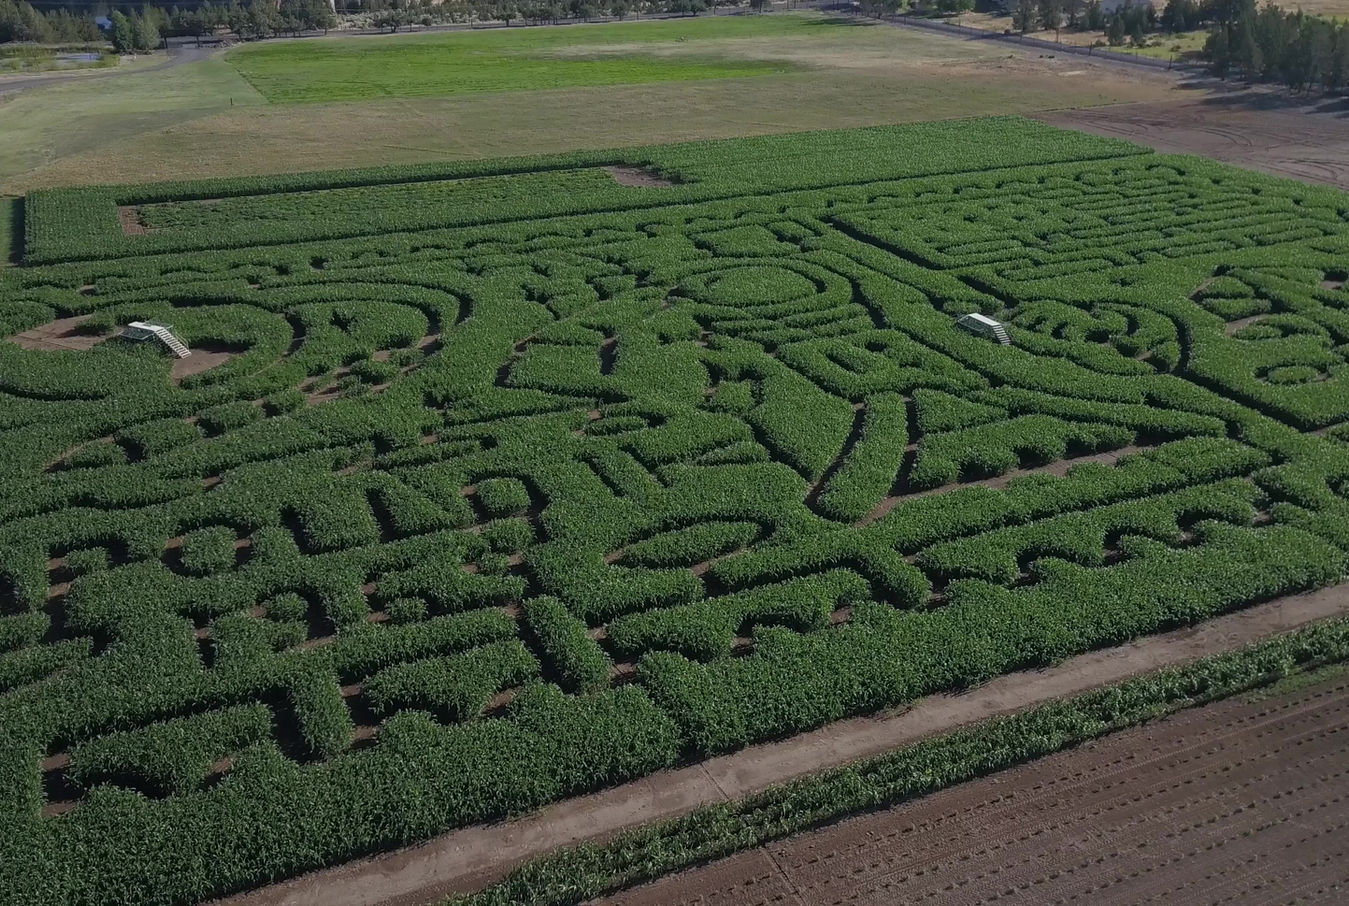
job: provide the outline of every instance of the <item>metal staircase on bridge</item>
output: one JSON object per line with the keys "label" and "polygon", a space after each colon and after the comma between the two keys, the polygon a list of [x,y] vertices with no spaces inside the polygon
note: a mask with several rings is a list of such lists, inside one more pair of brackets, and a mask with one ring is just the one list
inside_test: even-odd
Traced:
{"label": "metal staircase on bridge", "polygon": [[191,355],[191,351],[177,336],[173,334],[168,326],[156,324],[149,322],[133,321],[126,325],[122,333],[124,337],[135,340],[146,340],[152,337],[159,340],[179,358],[185,358]]}

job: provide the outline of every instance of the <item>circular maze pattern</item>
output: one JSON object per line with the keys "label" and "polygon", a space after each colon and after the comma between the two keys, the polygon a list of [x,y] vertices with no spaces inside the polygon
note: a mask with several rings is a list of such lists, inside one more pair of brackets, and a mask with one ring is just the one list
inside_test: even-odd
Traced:
{"label": "circular maze pattern", "polygon": [[[892,156],[855,177],[747,176],[719,146],[698,146],[711,189],[602,187],[606,172],[586,165],[462,179],[431,212],[408,185],[289,191],[265,217],[271,190],[243,185],[219,204],[93,190],[30,200],[30,265],[0,275],[0,513],[0,816],[11,844],[0,858],[0,902],[182,904],[815,726],[1341,578],[1348,546],[1349,298],[1337,284],[1349,243],[1343,196],[1095,139],[1034,135],[1006,145],[1033,167],[980,163],[940,176]],[[141,207],[136,235],[82,234],[80,205]],[[134,319],[168,323],[194,353],[184,360],[116,334]],[[1006,322],[1010,346],[960,331],[954,320],[975,311]],[[832,161],[852,137],[825,137],[807,160]],[[43,887],[36,865],[64,867],[66,880]],[[230,248],[203,251],[233,225]]]}

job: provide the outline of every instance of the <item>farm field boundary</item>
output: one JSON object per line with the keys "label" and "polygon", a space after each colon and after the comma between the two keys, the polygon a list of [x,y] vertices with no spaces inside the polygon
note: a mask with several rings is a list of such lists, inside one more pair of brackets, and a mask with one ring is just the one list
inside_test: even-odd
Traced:
{"label": "farm field boundary", "polygon": [[[509,156],[828,128],[842,128],[1166,98],[1175,91],[1168,75],[1141,71],[1106,80],[1092,76],[1098,65],[1084,58],[1059,65],[942,35],[851,23],[846,26],[780,27],[768,34],[686,41],[602,40],[572,26],[554,29],[568,41],[540,57],[565,67],[597,56],[647,55],[695,63],[716,60],[753,60],[781,71],[747,78],[707,79],[499,92],[464,92],[411,98],[374,95],[359,100],[270,105],[227,60],[210,50],[175,50],[172,69],[161,72],[118,72],[115,93],[100,89],[100,82],[27,83],[31,88],[8,98],[0,115],[0,193],[17,194],[41,187],[168,180]],[[365,45],[422,41],[401,35],[359,39]],[[811,19],[807,13],[758,17],[772,30],[772,19]],[[79,126],[97,116],[97,131]]]}
{"label": "farm field boundary", "polygon": [[1264,91],[1244,92],[1232,89],[1228,95],[1217,95],[1205,101],[1107,105],[1091,109],[1054,111],[1035,114],[1036,118],[1055,126],[1126,139],[1165,153],[1197,154],[1275,175],[1349,189],[1349,130],[1345,130],[1342,106],[1331,102],[1299,102]]}
{"label": "farm field boundary", "polygon": [[[1069,143],[1060,132],[1025,119],[1007,118],[997,121],[1006,133],[1004,144],[953,149],[963,128],[958,121],[836,132],[794,133],[749,139],[537,157],[118,187],[38,190],[26,196],[26,262],[34,264],[300,242],[537,219],[541,217],[611,212],[727,199],[746,194],[818,189],[879,178],[906,178],[1138,155],[1146,150],[1117,139],[1080,136]],[[606,167],[649,169],[676,184],[658,189],[626,186],[616,181]],[[908,155],[900,162],[879,156],[899,134],[908,138]],[[140,220],[145,229],[128,235],[126,213]],[[423,192],[443,202],[433,208],[416,204]],[[345,219],[331,217],[333,210],[360,210],[360,217]],[[729,167],[717,148],[744,156]],[[772,166],[795,158],[795,168]]]}
{"label": "farm field boundary", "polygon": [[[865,760],[898,758],[898,750],[968,725],[1030,709],[1013,720],[1062,707],[1056,700],[1134,682],[1146,686],[1156,670],[1201,674],[1209,664],[1227,661],[1261,663],[1268,652],[1285,650],[1285,641],[1260,641],[1283,633],[1337,636],[1349,633],[1349,586],[1342,585],[1276,600],[1190,628],[1143,638],[1121,647],[1088,653],[1031,674],[1010,674],[958,694],[923,698],[897,714],[845,721],[780,742],[768,743],[552,806],[521,819],[453,832],[423,845],[330,869],[215,902],[214,906],[420,906],[449,895],[464,906],[570,904],[770,840],[847,814],[850,810],[887,805],[881,793],[859,805],[857,799],[841,798],[804,818],[764,805],[791,798],[788,782],[827,789],[840,778],[827,770],[866,771]],[[1310,648],[1305,662],[1283,661],[1267,672],[1245,675],[1253,686],[1273,682],[1285,668],[1299,671],[1324,661],[1349,659],[1349,641],[1342,650]],[[1189,707],[1248,688],[1244,681],[1174,700],[1174,708]],[[1162,713],[1149,709],[1119,714],[1099,732],[1107,732]],[[554,878],[562,890],[571,879],[572,894],[543,894]],[[755,825],[756,815],[780,813],[780,824]],[[1090,736],[1072,736],[1059,741],[1066,747]]]}
{"label": "farm field boundary", "polygon": [[[749,896],[795,904],[847,902],[878,903],[941,899],[946,891],[998,894],[999,901],[1026,906],[1090,895],[1104,906],[1134,906],[1154,893],[1183,891],[1196,903],[1214,903],[1235,895],[1262,904],[1339,904],[1345,884],[1337,832],[1345,820],[1348,778],[1343,767],[1349,684],[1342,663],[1276,680],[1247,694],[1236,685],[1228,698],[1156,702],[1158,714],[1141,709],[1146,723],[1068,747],[922,796],[866,809],[863,813],[592,902],[597,906],[679,906]],[[468,902],[504,903],[488,895]],[[692,841],[668,841],[675,851]]]}
{"label": "farm field boundary", "polygon": [[[422,170],[32,194],[24,200],[25,260],[0,278],[0,597],[0,898],[41,906],[186,906],[734,753],[1341,582],[1349,565],[1349,207],[1344,194],[1009,118],[596,153],[580,169],[567,159],[473,163],[471,188]],[[121,335],[131,321],[167,323],[190,356]],[[976,311],[1006,325],[996,339],[965,330]]]}

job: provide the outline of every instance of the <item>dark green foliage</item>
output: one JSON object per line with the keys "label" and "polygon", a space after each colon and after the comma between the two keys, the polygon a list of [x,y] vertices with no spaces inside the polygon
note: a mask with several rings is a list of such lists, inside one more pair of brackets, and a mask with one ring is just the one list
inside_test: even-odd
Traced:
{"label": "dark green foliage", "polygon": [[283,593],[263,602],[268,619],[280,622],[303,619],[307,614],[309,605],[300,595],[293,593]]}
{"label": "dark green foliage", "polygon": [[71,755],[70,776],[86,788],[96,783],[108,782],[136,787],[150,795],[161,796],[197,789],[217,761],[256,742],[269,738],[272,731],[272,713],[264,705],[252,704],[166,721],[138,730],[116,732],[78,745]]}
{"label": "dark green foliage", "polygon": [[554,598],[544,596],[531,599],[525,605],[525,617],[530,631],[552,667],[556,670],[565,688],[580,693],[599,691],[608,684],[610,676],[610,662],[598,645],[590,636],[584,623],[570,612],[562,602]]}
{"label": "dark green foliage", "polygon": [[534,540],[533,529],[528,521],[518,519],[495,520],[483,528],[481,538],[493,550],[499,552],[511,552],[525,550]]}
{"label": "dark green foliage", "polygon": [[504,689],[521,684],[538,675],[538,663],[517,640],[493,644],[451,657],[420,661],[388,668],[375,675],[363,685],[363,694],[376,714],[386,715],[404,709],[429,710],[450,721],[461,721],[477,717],[495,694]]}
{"label": "dark green foliage", "polygon": [[261,410],[250,403],[239,401],[210,408],[200,413],[197,424],[209,435],[217,435],[249,424],[261,418],[263,414]]}
{"label": "dark green foliage", "polygon": [[609,624],[609,638],[617,651],[633,658],[648,650],[673,650],[699,660],[709,660],[729,655],[736,634],[762,625],[786,626],[803,633],[828,627],[830,614],[838,608],[866,598],[869,590],[867,583],[854,573],[840,570],[776,585],[769,585],[720,598],[709,598],[697,603],[620,617]]}
{"label": "dark green foliage", "polygon": [[[0,903],[40,906],[186,906],[719,752],[875,711],[1343,578],[1349,546],[1349,320],[1341,283],[1349,244],[1343,194],[1015,120],[996,119],[563,156],[185,184],[39,192],[24,200],[27,264],[0,270],[0,328],[5,336],[76,314],[91,337],[136,319],[164,319],[197,351],[229,353],[181,379],[162,347],[109,338],[86,350],[37,351],[0,341]],[[92,789],[71,791],[68,813],[43,819],[40,758],[78,751]],[[653,166],[678,184],[661,190],[620,187],[599,166]],[[1010,324],[1008,347],[957,328],[956,317],[978,310]],[[138,204],[155,232],[123,236],[115,208]],[[231,736],[210,722],[260,707],[271,717]]]}
{"label": "dark green foliage", "polygon": [[528,490],[523,483],[515,479],[504,478],[502,479],[486,479],[477,483],[476,495],[484,510],[493,518],[515,514],[527,508],[530,502]]}
{"label": "dark green foliage", "polygon": [[78,576],[101,571],[107,569],[109,565],[108,551],[100,546],[72,551],[64,557],[65,567],[73,574]]}
{"label": "dark green foliage", "polygon": [[70,469],[95,468],[122,463],[126,462],[126,454],[124,449],[115,443],[106,441],[91,443],[83,446],[66,457],[60,465]]}
{"label": "dark green foliage", "polygon": [[217,526],[191,532],[184,536],[180,547],[182,567],[188,572],[195,575],[205,575],[230,569],[234,566],[236,558],[234,546],[237,534],[231,527]]}
{"label": "dark green foliage", "polygon": [[181,419],[166,419],[156,421],[146,422],[123,429],[118,433],[119,440],[134,450],[139,458],[147,459],[178,446],[197,440],[201,435],[200,429],[194,425]]}
{"label": "dark green foliage", "polygon": [[263,408],[267,415],[274,416],[296,411],[304,405],[305,397],[300,391],[293,389],[287,389],[274,392],[268,395],[263,401]]}
{"label": "dark green foliage", "polygon": [[879,394],[866,399],[860,434],[835,473],[826,480],[818,499],[819,508],[831,518],[852,522],[862,518],[888,494],[898,475],[908,439],[905,400],[896,394]]}
{"label": "dark green foliage", "polygon": [[625,546],[620,561],[623,565],[656,567],[687,566],[719,556],[746,546],[756,539],[760,532],[758,525],[747,522],[709,522],[658,534]]}
{"label": "dark green foliage", "polygon": [[351,374],[360,379],[364,384],[377,385],[387,383],[399,374],[399,366],[390,362],[373,360],[361,360],[351,366]]}

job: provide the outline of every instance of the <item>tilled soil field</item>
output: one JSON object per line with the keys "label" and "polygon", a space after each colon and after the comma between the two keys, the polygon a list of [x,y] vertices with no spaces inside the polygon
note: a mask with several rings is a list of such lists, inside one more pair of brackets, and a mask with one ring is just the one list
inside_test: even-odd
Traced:
{"label": "tilled soil field", "polygon": [[773,844],[606,899],[600,906],[803,904],[936,904],[958,906],[981,904],[1171,904],[1240,906],[1343,903],[1349,894],[1349,840],[1349,676],[1269,700],[1234,700],[1191,711],[920,800]]}
{"label": "tilled soil field", "polygon": [[1125,104],[1082,109],[1067,109],[1034,115],[1038,119],[1057,126],[1133,141],[1163,152],[1197,154],[1232,164],[1296,179],[1349,189],[1349,126],[1344,109],[1331,109],[1328,103],[1294,106],[1292,102],[1280,107],[1278,95],[1253,93],[1251,98],[1218,94],[1201,101]]}

